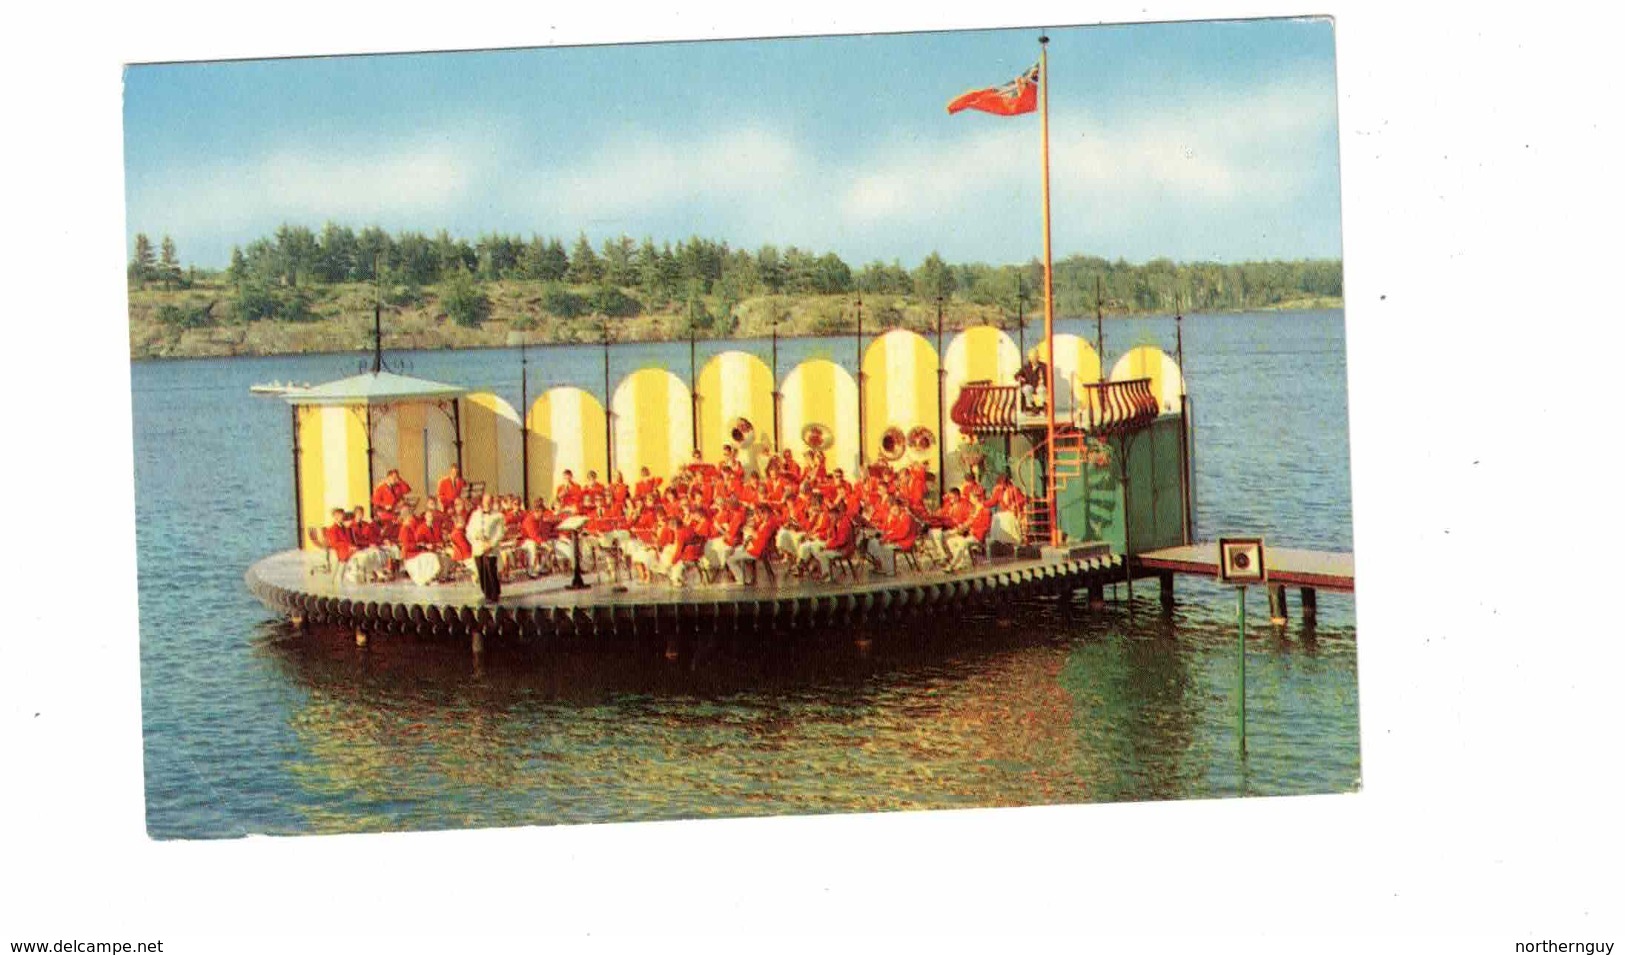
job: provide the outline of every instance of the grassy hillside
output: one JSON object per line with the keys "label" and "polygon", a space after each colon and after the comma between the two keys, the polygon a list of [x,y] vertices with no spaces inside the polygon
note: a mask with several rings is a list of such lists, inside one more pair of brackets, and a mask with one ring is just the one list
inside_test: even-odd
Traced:
{"label": "grassy hillside", "polygon": [[[374,287],[367,283],[320,285],[294,292],[302,318],[241,319],[236,289],[221,280],[200,280],[188,288],[165,289],[155,284],[129,291],[129,340],[132,359],[356,351],[371,348]],[[514,280],[485,283],[480,289],[489,301],[489,313],[475,328],[454,323],[443,304],[444,286],[394,292],[382,316],[386,349],[497,347],[516,343],[520,337],[533,344],[600,341],[605,318],[590,314],[557,315],[545,306],[558,301],[557,290],[538,282]],[[855,296],[806,294],[750,297],[728,307],[715,296],[704,299],[700,336],[766,337],[777,315],[782,336],[824,335],[855,330]],[[903,326],[925,333],[935,331],[936,303],[905,295],[865,295],[863,305],[865,333]],[[687,337],[688,305],[673,302],[629,317],[607,318],[615,341],[673,340]],[[1013,329],[1011,318],[996,308],[955,300],[944,304],[944,328],[950,331],[970,325],[1004,322]],[[1277,308],[1323,308],[1340,306],[1340,299],[1305,299],[1283,303]],[[589,301],[594,289],[577,286],[566,290],[581,301]],[[1042,321],[1029,313],[1029,336]]]}

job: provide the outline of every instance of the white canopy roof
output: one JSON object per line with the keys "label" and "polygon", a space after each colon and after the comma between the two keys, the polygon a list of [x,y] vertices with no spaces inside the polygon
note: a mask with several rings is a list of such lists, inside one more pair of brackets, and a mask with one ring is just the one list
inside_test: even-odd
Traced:
{"label": "white canopy roof", "polygon": [[431,400],[457,397],[468,393],[466,388],[382,371],[364,373],[312,387],[288,392],[285,396],[290,403],[296,405],[364,405],[392,403],[413,400]]}

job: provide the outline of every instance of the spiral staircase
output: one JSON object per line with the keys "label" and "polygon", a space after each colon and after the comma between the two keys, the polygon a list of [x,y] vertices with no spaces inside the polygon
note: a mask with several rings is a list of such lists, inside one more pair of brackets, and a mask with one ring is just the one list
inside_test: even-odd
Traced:
{"label": "spiral staircase", "polygon": [[[1011,463],[1012,479],[1031,490],[1024,517],[1024,534],[1027,544],[1049,543],[1053,521],[1047,494],[1043,492],[1041,460],[1048,459],[1048,416],[1022,411],[1018,386],[979,381],[964,384],[949,415],[962,432],[977,439],[1022,434],[1033,440],[1031,450]],[[1077,402],[1066,414],[1057,414],[1054,436],[1055,450],[1053,479],[1057,494],[1083,473],[1089,443],[1142,429],[1156,420],[1160,409],[1149,377],[1077,385]]]}

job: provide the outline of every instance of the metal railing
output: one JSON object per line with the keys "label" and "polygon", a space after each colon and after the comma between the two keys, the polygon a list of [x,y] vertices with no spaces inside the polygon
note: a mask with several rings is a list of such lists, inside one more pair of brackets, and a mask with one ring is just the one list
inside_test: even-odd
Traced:
{"label": "metal railing", "polygon": [[[1091,435],[1115,434],[1136,429],[1152,422],[1159,415],[1159,406],[1148,377],[1130,380],[1080,384],[1078,388],[1078,400],[1070,415],[1058,418],[1059,422]],[[1012,433],[1032,424],[1022,420],[1019,386],[996,385],[985,380],[963,384],[950,413],[951,420],[963,431],[971,435]],[[1029,419],[1040,418],[1041,414],[1033,413]]]}

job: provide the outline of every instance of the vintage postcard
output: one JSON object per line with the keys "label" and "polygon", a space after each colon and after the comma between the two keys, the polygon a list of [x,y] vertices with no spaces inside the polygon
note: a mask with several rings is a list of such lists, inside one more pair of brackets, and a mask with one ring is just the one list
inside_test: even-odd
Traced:
{"label": "vintage postcard", "polygon": [[163,840],[1354,792],[1361,780],[1334,28],[1329,18],[1296,18],[128,65],[124,78],[128,275],[147,832]]}

